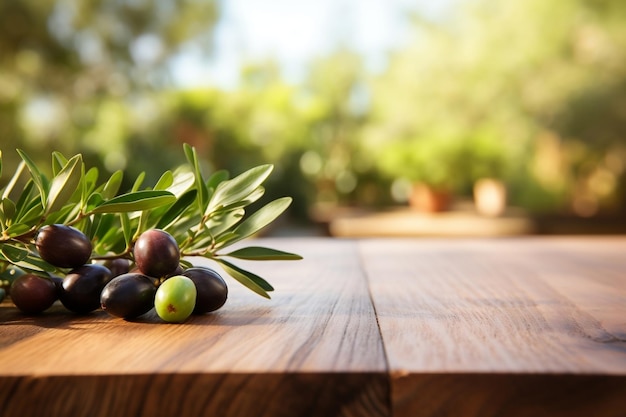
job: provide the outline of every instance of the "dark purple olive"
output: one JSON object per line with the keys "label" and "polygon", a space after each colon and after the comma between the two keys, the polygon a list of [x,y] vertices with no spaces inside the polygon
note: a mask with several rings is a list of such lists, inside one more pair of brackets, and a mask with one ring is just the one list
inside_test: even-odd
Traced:
{"label": "dark purple olive", "polygon": [[138,273],[126,273],[118,276],[112,279],[103,289],[100,300],[102,309],[114,316],[126,319],[130,319],[138,317],[150,311],[154,305],[155,294],[157,289],[153,280],[145,275]]}
{"label": "dark purple olive", "polygon": [[224,305],[227,299],[228,293],[228,289],[226,284],[222,277],[215,271],[209,268],[203,267],[194,267],[186,270],[182,275],[189,277],[195,284],[197,291],[196,303],[192,314],[202,314],[214,311],[218,309]]}
{"label": "dark purple olive", "polygon": [[16,278],[13,282],[10,289],[11,298],[18,309],[27,314],[37,314],[42,312],[49,308],[58,298],[57,289],[53,281],[49,278],[27,273]]}
{"label": "dark purple olive", "polygon": [[38,232],[35,240],[35,244],[41,258],[54,266],[62,268],[75,268],[84,264],[89,260],[92,250],[92,245],[89,239],[79,230],[70,226],[58,224],[43,226]]}
{"label": "dark purple olive", "polygon": [[151,277],[162,277],[167,276],[174,272],[179,265],[180,257],[180,252],[176,240],[168,233],[162,230],[156,229],[151,229],[141,234],[135,243],[133,250],[134,257],[136,265],[142,273]]}
{"label": "dark purple olive", "polygon": [[130,261],[127,259],[119,258],[107,260],[102,264],[106,267],[111,271],[112,277],[116,277],[120,275],[128,273],[130,269]]}
{"label": "dark purple olive", "polygon": [[63,280],[62,290],[59,298],[64,306],[69,310],[78,313],[87,313],[100,308],[100,296],[102,291],[105,286],[111,279],[111,273],[106,267],[96,264],[87,264],[70,271]]}

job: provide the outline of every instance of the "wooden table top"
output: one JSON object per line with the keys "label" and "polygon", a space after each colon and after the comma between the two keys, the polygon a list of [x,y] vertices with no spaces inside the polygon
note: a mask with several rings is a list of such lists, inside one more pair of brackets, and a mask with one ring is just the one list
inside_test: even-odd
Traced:
{"label": "wooden table top", "polygon": [[271,301],[261,298],[227,277],[230,291],[228,303],[218,312],[192,318],[184,324],[164,324],[152,312],[133,322],[116,319],[101,311],[84,316],[69,314],[59,305],[37,317],[22,316],[8,300],[0,304],[0,416],[442,416],[626,416],[626,237],[526,238],[486,239],[265,239],[257,244],[300,253],[305,259],[294,262],[238,262],[267,279],[277,288]]}

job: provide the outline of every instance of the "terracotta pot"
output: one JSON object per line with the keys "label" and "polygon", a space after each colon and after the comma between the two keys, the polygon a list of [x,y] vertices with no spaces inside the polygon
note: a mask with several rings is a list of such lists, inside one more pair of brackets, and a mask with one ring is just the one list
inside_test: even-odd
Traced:
{"label": "terracotta pot", "polygon": [[423,212],[439,212],[447,210],[450,206],[451,202],[451,195],[447,190],[441,189],[428,185],[429,184],[418,183],[413,186],[409,201],[410,207]]}

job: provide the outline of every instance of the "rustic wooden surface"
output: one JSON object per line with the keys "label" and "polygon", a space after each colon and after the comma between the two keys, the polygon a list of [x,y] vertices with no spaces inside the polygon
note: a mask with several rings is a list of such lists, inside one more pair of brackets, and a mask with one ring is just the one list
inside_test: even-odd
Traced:
{"label": "rustic wooden surface", "polygon": [[229,299],[224,307],[214,314],[193,318],[184,324],[163,324],[152,314],[136,323],[110,317],[102,311],[84,317],[69,315],[60,306],[54,311],[32,318],[22,316],[8,303],[1,304],[0,316],[0,417],[53,415],[84,416],[339,416],[388,415],[388,384],[383,349],[373,309],[355,245],[349,242],[334,243],[300,242],[278,244],[277,248],[296,251],[306,258],[300,262],[238,262],[266,278],[276,287],[272,300],[265,300],[231,280]]}
{"label": "rustic wooden surface", "polygon": [[385,347],[391,379],[391,398],[395,416],[491,416],[626,415],[626,239],[541,239],[529,238],[513,240],[421,240],[367,241],[361,245],[363,264],[367,273]]}
{"label": "rustic wooden surface", "polygon": [[0,305],[0,416],[70,415],[75,416],[214,416],[570,416],[626,416],[626,238],[522,238],[482,240],[410,239],[349,240],[315,239],[275,239],[257,243],[302,254],[306,259],[296,262],[252,262],[239,264],[265,276],[276,288],[272,300],[264,300],[229,279],[230,299],[220,311],[179,324],[163,324],[151,313],[134,322],[112,318],[101,311],[82,317],[65,312],[60,305],[37,317],[22,316],[7,300]]}

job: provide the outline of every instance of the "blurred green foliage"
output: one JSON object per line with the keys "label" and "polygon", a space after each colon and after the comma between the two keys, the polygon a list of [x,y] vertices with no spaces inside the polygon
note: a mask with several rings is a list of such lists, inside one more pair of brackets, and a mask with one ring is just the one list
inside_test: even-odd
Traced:
{"label": "blurred green foliage", "polygon": [[208,47],[217,15],[217,7],[214,1],[178,0],[149,1],[143,0],[84,1],[76,0],[22,0],[0,2],[0,139],[5,155],[17,155],[10,151],[17,147],[25,149],[36,158],[47,158],[52,148],[69,154],[84,152],[89,165],[101,166],[110,171],[125,166],[126,148],[135,136],[141,136],[148,143],[150,115],[157,92],[169,85],[168,62],[186,41],[204,42]]}
{"label": "blurred green foliage", "polygon": [[487,176],[504,180],[510,188],[512,202],[533,210],[558,210],[589,214],[599,211],[624,209],[624,181],[626,158],[626,3],[619,0],[571,0],[495,2],[486,0],[462,3],[465,7],[441,25],[416,18],[413,42],[394,56],[389,69],[375,84],[371,126],[366,139],[372,150],[381,149],[380,168],[389,175],[406,177],[467,193],[476,179]]}
{"label": "blurred green foliage", "polygon": [[530,0],[511,2],[467,0],[447,19],[435,22],[414,16],[413,38],[390,56],[389,67],[381,75],[368,73],[359,54],[340,48],[312,64],[306,81],[299,85],[287,84],[275,62],[258,62],[241,69],[239,86],[233,91],[216,87],[181,91],[171,85],[167,64],[186,42],[203,42],[210,53],[211,32],[220,15],[216,3],[190,0],[81,2],[77,0],[0,2],[0,145],[9,171],[14,148],[22,148],[35,157],[47,158],[53,148],[69,154],[83,152],[86,162],[108,172],[123,168],[131,179],[146,171],[146,182],[153,183],[162,171],[183,162],[180,143],[194,145],[209,170],[226,169],[235,174],[262,163],[273,163],[277,170],[268,184],[268,198],[293,195],[292,214],[305,220],[314,206],[346,205],[375,206],[395,203],[404,196],[390,191],[398,181],[431,183],[469,198],[474,181],[493,176],[507,183],[511,203],[532,210],[588,215],[626,210],[626,3],[621,0]]}

